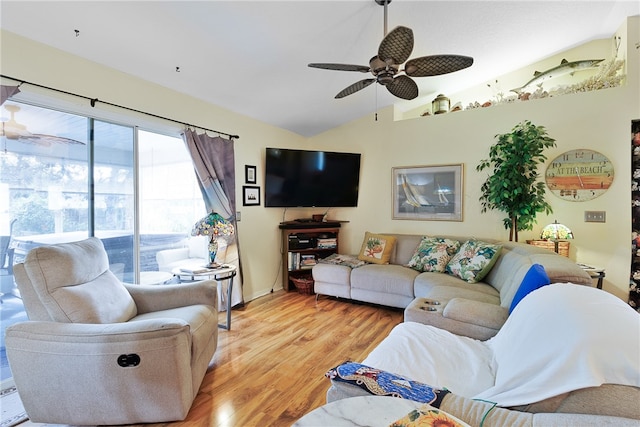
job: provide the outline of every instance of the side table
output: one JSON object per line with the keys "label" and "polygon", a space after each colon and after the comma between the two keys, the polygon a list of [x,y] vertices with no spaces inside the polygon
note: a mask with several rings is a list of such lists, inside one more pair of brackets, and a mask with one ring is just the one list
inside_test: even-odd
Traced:
{"label": "side table", "polygon": [[602,289],[603,284],[603,280],[605,277],[605,269],[603,268],[591,266],[586,264],[578,263],[578,266],[584,270],[590,275],[592,279],[597,280],[597,285],[596,285],[598,289]]}
{"label": "side table", "polygon": [[[190,267],[176,267],[171,272],[182,281],[191,282],[205,280],[213,280],[217,282],[219,291],[226,306],[226,324],[219,324],[218,326],[229,331],[231,327],[231,302],[234,276],[235,278],[237,271],[236,266],[230,265],[222,265],[218,268],[212,269],[193,269]],[[228,283],[226,295],[222,292],[222,282],[228,279]]]}

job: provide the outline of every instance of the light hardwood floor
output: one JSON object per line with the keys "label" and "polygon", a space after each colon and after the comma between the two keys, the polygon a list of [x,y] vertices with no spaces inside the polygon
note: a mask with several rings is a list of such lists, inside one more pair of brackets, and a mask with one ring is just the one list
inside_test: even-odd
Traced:
{"label": "light hardwood floor", "polygon": [[[317,301],[313,295],[303,295],[293,292],[279,291],[247,303],[244,308],[232,311],[232,331],[220,330],[217,350],[188,416],[183,422],[148,424],[144,427],[186,426],[289,426],[306,413],[326,403],[325,395],[330,383],[323,375],[327,370],[347,360],[361,361],[403,318],[402,310],[355,303],[322,296]],[[24,422],[18,427],[45,426],[37,423]]]}

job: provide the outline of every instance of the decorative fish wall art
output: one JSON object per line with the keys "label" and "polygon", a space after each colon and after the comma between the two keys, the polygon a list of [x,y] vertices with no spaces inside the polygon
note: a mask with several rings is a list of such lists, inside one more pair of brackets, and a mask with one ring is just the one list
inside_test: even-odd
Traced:
{"label": "decorative fish wall art", "polygon": [[563,75],[569,74],[573,75],[577,71],[585,70],[591,68],[597,67],[599,63],[605,59],[593,59],[570,62],[563,58],[560,65],[547,70],[543,72],[535,71],[534,73],[534,77],[522,86],[511,90],[513,92],[520,94],[527,91],[524,90],[535,86],[540,87],[544,82]]}

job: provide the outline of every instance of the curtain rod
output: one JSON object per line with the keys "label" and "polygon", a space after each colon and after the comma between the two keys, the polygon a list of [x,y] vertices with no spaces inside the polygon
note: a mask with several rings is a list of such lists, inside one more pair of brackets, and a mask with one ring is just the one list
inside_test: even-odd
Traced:
{"label": "curtain rod", "polygon": [[216,130],[205,128],[155,114],[146,112],[128,107],[105,101],[66,91],[34,83],[12,77],[0,73],[0,77],[19,82],[19,85],[26,84],[45,89],[89,100],[91,107],[94,107],[97,102],[114,107],[146,115],[148,116],[181,124],[188,127],[191,127],[227,136],[231,139],[239,139],[239,135],[234,135]]}

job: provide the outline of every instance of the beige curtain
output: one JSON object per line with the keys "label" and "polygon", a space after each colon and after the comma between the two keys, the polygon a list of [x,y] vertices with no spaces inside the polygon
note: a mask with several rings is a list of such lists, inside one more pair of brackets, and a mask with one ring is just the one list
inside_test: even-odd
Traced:
{"label": "beige curtain", "polygon": [[236,210],[235,191],[235,166],[233,140],[220,137],[210,137],[206,133],[200,134],[193,130],[187,128],[182,135],[186,145],[191,155],[203,195],[207,212],[215,211],[232,223],[236,229],[236,233],[228,240],[226,248],[221,248],[218,256],[224,263],[235,265],[238,270],[234,283],[231,300],[233,306],[244,304],[242,288],[242,270],[239,255],[240,251],[235,214]]}

